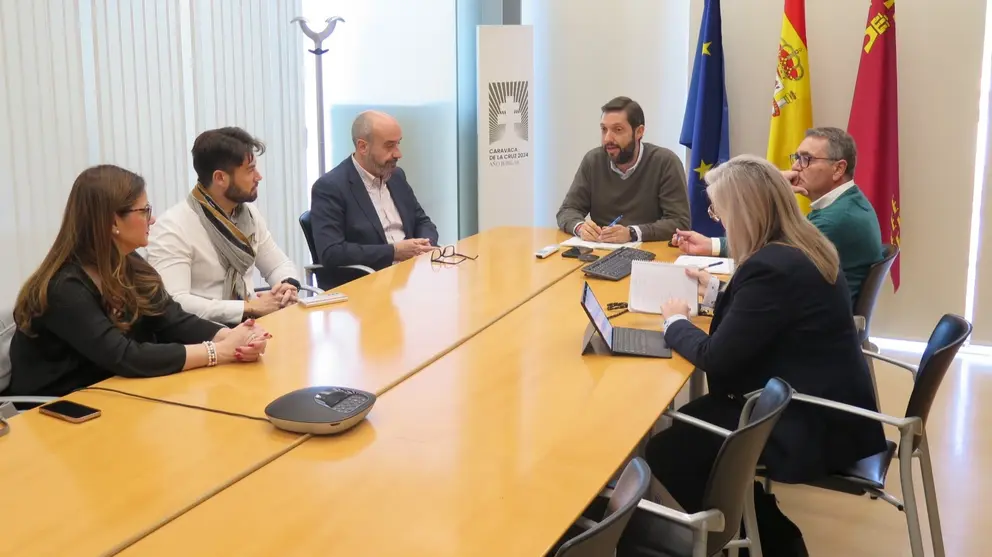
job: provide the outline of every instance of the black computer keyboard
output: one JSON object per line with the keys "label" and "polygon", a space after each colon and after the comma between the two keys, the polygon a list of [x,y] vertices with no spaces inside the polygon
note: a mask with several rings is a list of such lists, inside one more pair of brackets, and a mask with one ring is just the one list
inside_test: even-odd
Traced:
{"label": "black computer keyboard", "polygon": [[632,261],[637,260],[650,261],[655,259],[655,254],[647,251],[631,248],[623,247],[617,249],[600,259],[583,268],[583,272],[589,276],[616,281],[621,279],[631,274]]}
{"label": "black computer keyboard", "polygon": [[649,354],[650,345],[648,336],[642,330],[626,328],[614,328],[614,345],[616,350],[630,354],[645,355]]}

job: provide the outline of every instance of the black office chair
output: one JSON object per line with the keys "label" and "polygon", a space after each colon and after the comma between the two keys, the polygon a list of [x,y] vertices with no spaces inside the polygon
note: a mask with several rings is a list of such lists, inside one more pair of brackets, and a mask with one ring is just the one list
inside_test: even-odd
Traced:
{"label": "black office chair", "polygon": [[869,335],[871,320],[878,296],[889,274],[891,267],[899,253],[898,245],[884,244],[883,249],[883,259],[870,267],[854,305],[853,310],[854,315],[864,317],[863,327],[860,332],[862,342],[866,341]]}
{"label": "black office chair", "polygon": [[[972,324],[957,315],[946,314],[940,319],[930,337],[918,367],[865,350],[866,356],[890,363],[910,372],[914,378],[914,386],[903,418],[898,418],[827,400],[800,394],[793,395],[794,400],[823,406],[847,412],[896,427],[900,432],[899,445],[888,440],[886,450],[860,461],[843,473],[809,484],[825,489],[857,495],[868,495],[873,499],[881,498],[905,513],[913,557],[924,557],[924,551],[912,476],[914,457],[919,459],[935,557],[944,557],[944,550],[926,430],[927,418],[940,385],[960,348],[972,332]],[[900,482],[904,502],[884,491],[887,472],[898,450]]]}
{"label": "black office chair", "polygon": [[639,502],[647,494],[650,483],[650,469],[644,460],[638,457],[629,462],[608,497],[604,508],[598,511],[603,518],[598,522],[585,517],[579,519],[566,536],[565,540],[552,555],[556,557],[597,557],[614,555],[620,538]]}
{"label": "black office chair", "polygon": [[858,299],[854,301],[854,315],[859,315],[865,318],[864,327],[861,333],[861,341],[863,342],[868,339],[868,333],[871,328],[871,318],[875,310],[875,304],[878,300],[878,295],[882,290],[882,286],[889,275],[892,264],[899,255],[899,245],[886,244],[882,247],[883,259],[870,267],[864,281],[861,285],[861,290],[858,294]]}
{"label": "black office chair", "polygon": [[[771,432],[793,396],[792,388],[781,379],[772,378],[761,391],[746,401],[738,430],[730,431],[678,412],[665,412],[670,417],[726,438],[711,469],[703,497],[703,511],[689,514],[647,501],[641,501],[618,545],[616,557],[709,557],[720,554],[725,548],[748,547],[752,555],[760,556],[760,542],[753,506],[755,468]],[[743,517],[746,538],[737,539]]]}
{"label": "black office chair", "polygon": [[[891,267],[899,253],[898,245],[884,244],[883,249],[883,259],[870,267],[868,274],[862,284],[858,297],[855,301],[853,311],[855,322],[862,348],[874,353],[879,353],[878,347],[869,341],[871,320],[878,296],[889,274]],[[876,405],[879,401],[877,383],[872,359],[868,357],[868,365],[873,387]]]}
{"label": "black office chair", "polygon": [[299,222],[309,249],[313,263],[305,266],[305,280],[311,286],[316,286],[323,290],[328,290],[364,276],[374,273],[374,269],[363,265],[349,265],[327,270],[320,264],[313,235],[310,211],[306,210],[300,215]]}

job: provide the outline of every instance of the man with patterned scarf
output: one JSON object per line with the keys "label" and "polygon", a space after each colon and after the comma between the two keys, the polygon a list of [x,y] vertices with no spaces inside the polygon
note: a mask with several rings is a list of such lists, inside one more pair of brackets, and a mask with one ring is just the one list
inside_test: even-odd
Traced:
{"label": "man with patterned scarf", "polygon": [[[275,243],[260,212],[251,202],[256,201],[258,185],[262,178],[256,167],[257,157],[264,153],[264,145],[241,128],[229,127],[204,132],[197,137],[192,148],[193,166],[198,179],[188,197],[168,210],[151,229],[147,251],[149,261],[160,274],[167,290],[183,309],[200,317],[229,325],[238,323],[245,319],[264,316],[297,301],[297,267]],[[252,270],[256,266],[272,290],[255,294]]]}

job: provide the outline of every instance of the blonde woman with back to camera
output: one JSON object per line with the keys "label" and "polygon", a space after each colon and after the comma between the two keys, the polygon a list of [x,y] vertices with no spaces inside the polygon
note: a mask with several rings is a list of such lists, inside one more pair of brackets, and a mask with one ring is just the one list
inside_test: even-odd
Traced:
{"label": "blonde woman with back to camera", "polygon": [[149,231],[154,222],[143,177],[114,165],[101,165],[82,171],[71,188],[59,233],[42,263],[21,288],[14,311],[17,329],[11,343],[11,383],[4,394],[30,396],[62,396],[116,375],[126,377],[153,377],[216,364],[255,361],[264,352],[269,334],[249,320],[231,329],[186,313],[167,293],[158,274],[135,250],[147,245]]}
{"label": "blonde woman with back to camera", "polygon": [[[849,294],[834,246],[801,214],[790,184],[772,164],[754,156],[737,156],[706,175],[711,217],[725,225],[730,254],[738,264],[734,276],[725,286],[704,270],[687,271],[697,281],[704,304],[715,307],[709,335],[688,320],[689,306],[685,300],[670,300],[662,307],[666,342],[678,353],[707,374],[709,393],[683,406],[680,411],[727,429],[736,430],[747,393],[761,389],[771,377],[780,377],[797,391],[876,411],[873,388],[854,325]],[[881,424],[816,406],[792,402],[773,431],[761,458],[772,480],[803,484],[842,470],[862,459],[886,449]],[[654,476],[686,512],[699,512],[708,475],[723,439],[678,421],[651,439],[646,452]],[[756,488],[756,496],[771,500],[759,505],[759,521],[771,527],[786,520],[769,495]],[[796,548],[792,554],[802,554],[802,536],[794,526],[778,539],[762,540],[763,545]]]}

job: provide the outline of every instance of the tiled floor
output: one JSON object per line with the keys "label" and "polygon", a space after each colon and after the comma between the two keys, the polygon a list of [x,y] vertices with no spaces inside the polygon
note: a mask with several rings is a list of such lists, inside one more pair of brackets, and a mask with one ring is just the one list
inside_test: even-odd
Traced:
{"label": "tiled floor", "polygon": [[[992,513],[986,514],[986,505],[992,496],[992,435],[984,426],[992,423],[992,357],[960,356],[945,378],[931,412],[927,426],[946,554],[950,557],[981,557],[992,554],[988,539],[992,529]],[[779,498],[781,509],[801,527],[812,557],[901,557],[910,555],[905,515],[883,501],[834,493],[809,487],[775,484],[774,491]],[[913,382],[906,372],[886,364],[878,364],[876,373],[883,413],[903,416]],[[920,508],[926,556],[932,553],[918,465],[915,470],[917,500]],[[893,463],[887,482],[888,491],[900,498],[898,463]],[[912,363],[917,363],[920,355],[886,352],[890,356]],[[891,439],[897,439],[894,430],[887,432]]]}

